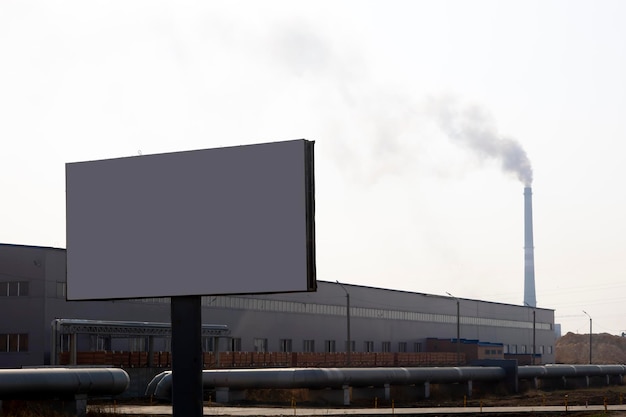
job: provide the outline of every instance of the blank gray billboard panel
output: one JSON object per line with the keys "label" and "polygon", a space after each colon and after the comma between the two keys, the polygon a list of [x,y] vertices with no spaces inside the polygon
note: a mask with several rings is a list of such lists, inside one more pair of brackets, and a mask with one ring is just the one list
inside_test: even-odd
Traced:
{"label": "blank gray billboard panel", "polygon": [[205,295],[312,291],[316,289],[315,267],[313,142],[304,140],[289,141],[66,164],[67,270],[67,300],[111,299]]}

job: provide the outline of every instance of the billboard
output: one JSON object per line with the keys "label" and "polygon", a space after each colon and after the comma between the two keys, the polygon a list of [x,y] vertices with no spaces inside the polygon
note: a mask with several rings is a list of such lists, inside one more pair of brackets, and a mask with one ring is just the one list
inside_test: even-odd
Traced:
{"label": "billboard", "polygon": [[315,257],[314,142],[305,140],[288,141],[73,163],[66,163],[67,300],[125,299],[133,298],[313,291],[316,287]]}

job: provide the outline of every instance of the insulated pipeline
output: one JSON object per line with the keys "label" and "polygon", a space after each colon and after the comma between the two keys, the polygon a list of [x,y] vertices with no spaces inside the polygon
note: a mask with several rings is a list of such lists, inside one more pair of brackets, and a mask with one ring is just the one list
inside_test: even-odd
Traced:
{"label": "insulated pipeline", "polygon": [[[203,387],[208,388],[227,387],[231,389],[270,388],[339,388],[343,386],[360,387],[364,386],[407,385],[428,382],[438,383],[447,382],[461,382],[471,380],[502,380],[505,376],[505,370],[500,367],[457,367],[453,368],[437,367],[412,368],[392,367],[381,367],[379,368],[278,368],[256,369],[208,370],[203,371]],[[167,371],[158,375],[148,384],[146,395],[153,395],[159,398],[168,398],[171,394],[171,371]]]}
{"label": "insulated pipeline", "polygon": [[0,396],[6,398],[15,395],[43,396],[84,394],[91,395],[113,395],[123,393],[127,388],[131,379],[124,370],[117,368],[24,368],[20,369],[0,369]]}

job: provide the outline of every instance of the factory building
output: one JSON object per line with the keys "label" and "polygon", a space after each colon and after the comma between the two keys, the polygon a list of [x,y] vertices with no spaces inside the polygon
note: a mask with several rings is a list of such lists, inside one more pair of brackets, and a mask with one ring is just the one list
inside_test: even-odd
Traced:
{"label": "factory building", "polygon": [[[384,289],[319,280],[317,292],[280,294],[212,296],[202,297],[202,322],[227,327],[228,331],[205,339],[204,351],[237,352],[254,352],[335,353],[346,352],[349,331],[352,353],[396,353],[425,352],[434,347],[454,351],[462,340],[465,353],[471,344],[480,347],[483,353],[499,353],[506,358],[519,358],[522,364],[535,350],[534,363],[553,363],[555,358],[554,310],[549,309]],[[170,303],[168,298],[97,301],[66,301],[66,250],[57,248],[0,244],[0,313],[4,319],[0,323],[0,368],[57,364],[56,355],[70,349],[73,342],[77,351],[123,351],[134,352],[149,349],[146,337],[138,334],[107,333],[106,326],[84,331],[75,341],[53,331],[53,323],[59,319],[113,322],[148,323],[170,323]],[[169,351],[169,339],[166,335],[150,346],[150,350]]]}

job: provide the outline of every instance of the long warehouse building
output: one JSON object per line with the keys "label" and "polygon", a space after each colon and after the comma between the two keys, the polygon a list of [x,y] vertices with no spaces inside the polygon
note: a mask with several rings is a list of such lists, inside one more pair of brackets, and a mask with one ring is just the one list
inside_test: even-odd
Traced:
{"label": "long warehouse building", "polygon": [[[229,332],[222,337],[206,337],[204,351],[261,352],[346,352],[349,330],[352,353],[371,352],[391,353],[426,352],[438,348],[453,352],[459,341],[496,347],[485,351],[498,357],[523,358],[534,352],[533,362],[547,364],[555,361],[554,310],[541,308],[369,287],[318,280],[318,292],[281,294],[212,296],[202,297],[202,323],[226,326]],[[108,322],[147,323],[170,323],[170,304],[168,298],[97,301],[66,301],[66,250],[58,248],[0,244],[0,313],[4,319],[0,324],[0,368],[57,364],[56,354],[70,350],[71,338],[54,333],[52,323],[61,319]],[[117,333],[108,333],[100,326],[77,341],[79,351],[146,351],[148,342],[141,334],[132,334],[122,337]],[[165,338],[150,350],[169,351],[169,338]]]}

